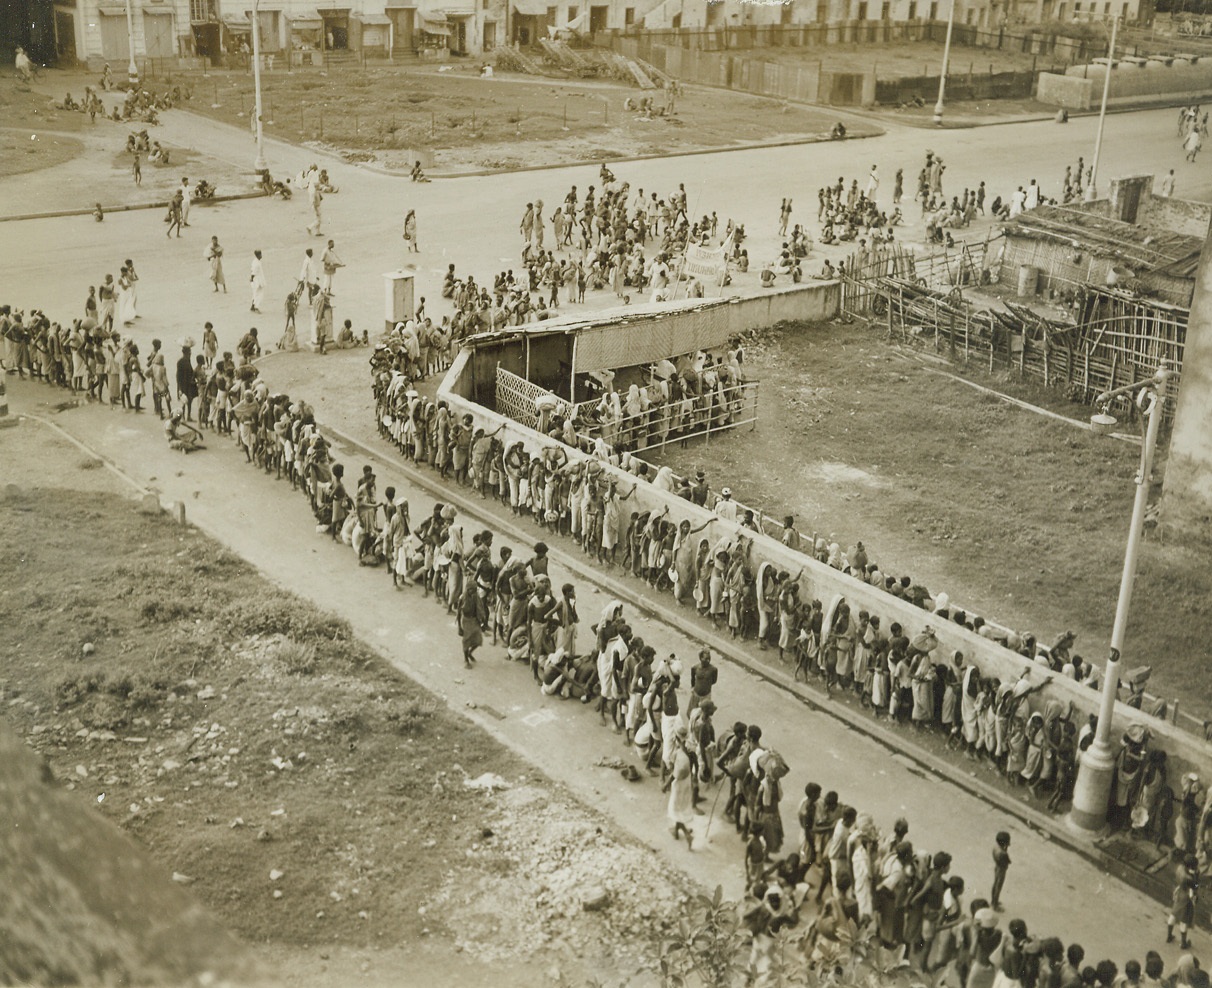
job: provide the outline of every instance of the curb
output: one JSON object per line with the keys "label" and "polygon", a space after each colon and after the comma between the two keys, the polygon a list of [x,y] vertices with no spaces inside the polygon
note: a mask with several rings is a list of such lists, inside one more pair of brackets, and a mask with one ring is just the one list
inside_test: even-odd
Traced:
{"label": "curb", "polygon": [[[811,145],[823,143],[834,143],[830,137],[796,139],[774,142],[697,149],[605,159],[610,164],[623,164],[658,159],[687,157],[703,155]],[[536,165],[505,169],[488,169],[450,173],[427,172],[427,177],[446,179],[542,171],[593,165],[595,161],[586,161]],[[886,136],[885,129],[878,133],[847,135],[842,142]],[[402,175],[407,174],[383,169],[376,169],[363,165],[369,170],[388,175]],[[810,107],[818,104],[803,104]]]}
{"label": "curb", "polygon": [[[0,216],[0,222],[20,221],[24,220],[58,218],[89,215],[93,214],[93,208],[84,208],[7,216]],[[105,214],[149,209],[168,208],[170,200],[112,206],[101,206]],[[198,200],[190,205],[215,204],[225,202],[261,198],[268,196],[263,190],[257,192],[215,196],[209,199]]]}
{"label": "curb", "polygon": [[[795,695],[809,708],[839,720],[849,728],[870,737],[896,755],[910,759],[920,769],[971,794],[1085,860],[1159,902],[1169,903],[1170,887],[1167,878],[1143,872],[1071,832],[1057,818],[1038,811],[1004,791],[933,756],[901,731],[893,731],[832,698],[810,684],[797,682],[779,667],[772,667],[747,654],[732,641],[707,630],[668,603],[662,594],[659,601],[612,575],[592,567],[574,553],[550,543],[550,555],[578,577],[597,583],[616,597],[710,647],[746,671],[773,686]],[[398,457],[377,450],[328,424],[323,431],[401,474],[443,502],[451,503],[467,515],[484,521],[506,536],[527,545],[536,535],[507,518],[484,514],[474,499],[437,481],[433,476]]]}

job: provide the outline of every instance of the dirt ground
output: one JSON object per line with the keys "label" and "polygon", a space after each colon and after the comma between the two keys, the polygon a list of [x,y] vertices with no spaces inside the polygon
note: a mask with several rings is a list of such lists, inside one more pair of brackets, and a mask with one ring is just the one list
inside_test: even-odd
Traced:
{"label": "dirt ground", "polygon": [[[953,604],[1050,641],[1068,627],[1078,634],[1076,651],[1102,662],[1112,626],[1139,450],[1023,411],[948,379],[885,344],[880,331],[839,324],[793,324],[766,332],[745,348],[748,371],[761,382],[758,429],[713,437],[709,448],[672,449],[655,458],[681,472],[703,467],[711,479],[746,476],[735,496],[776,518],[793,512],[800,530],[848,545],[861,538],[883,572],[912,576],[935,592],[947,590]],[[1127,666],[1152,665],[1151,691],[1175,699],[1200,719],[1212,712],[1212,676],[1207,675],[1212,614],[1205,605],[1212,588],[1201,547],[1166,543],[1155,532],[1144,543],[1124,654]],[[990,387],[1033,399],[1033,391],[973,370],[969,376]],[[1086,409],[1056,405],[1079,420]]]}
{"label": "dirt ground", "polygon": [[[59,110],[45,94],[0,86],[0,178],[6,179],[2,210],[9,215],[72,209],[90,209],[98,200],[105,207],[168,200],[184,174],[197,173],[203,155],[183,149],[172,148],[169,166],[159,166],[142,155],[142,183],[134,185],[131,154],[125,151],[127,136],[147,125],[114,122],[99,115],[94,124],[84,112]],[[227,162],[206,156],[205,173],[223,194],[251,188],[249,178]],[[55,98],[59,102],[68,91],[78,100],[83,96],[84,76],[55,74],[56,83],[64,88]],[[46,170],[54,168],[54,183],[46,183]],[[157,139],[156,128],[148,127],[150,139]]]}
{"label": "dirt ground", "polygon": [[[296,142],[318,142],[394,168],[409,168],[408,148],[433,148],[436,168],[446,172],[586,161],[753,143],[825,137],[837,118],[829,109],[792,105],[774,99],[718,90],[688,90],[676,103],[676,116],[647,119],[624,108],[624,101],[650,95],[631,87],[604,82],[568,82],[502,73],[491,79],[481,79],[462,70],[441,74],[411,70],[350,69],[324,76],[307,72],[276,72],[263,79],[265,128],[270,135]],[[251,79],[241,74],[192,79],[193,97],[187,108],[245,126],[253,104]],[[853,135],[878,133],[877,127],[855,123]]]}
{"label": "dirt ground", "polygon": [[[651,965],[652,936],[688,892],[687,884],[638,844],[617,838],[603,821],[353,638],[346,623],[276,589],[242,560],[191,528],[139,513],[127,490],[107,468],[66,441],[27,424],[0,432],[8,486],[0,497],[0,568],[20,575],[0,596],[0,645],[7,657],[0,679],[0,704],[6,724],[49,761],[55,776],[142,843],[164,871],[196,894],[262,960],[266,983],[330,982],[398,983],[402,973],[428,969],[443,984],[536,984],[558,970],[567,975],[626,974]],[[605,894],[611,908],[589,912],[586,899]]]}

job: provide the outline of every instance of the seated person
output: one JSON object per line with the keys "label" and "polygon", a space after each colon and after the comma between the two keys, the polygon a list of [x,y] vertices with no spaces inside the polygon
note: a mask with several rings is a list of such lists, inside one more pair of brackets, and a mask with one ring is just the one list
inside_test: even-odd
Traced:
{"label": "seated person", "polygon": [[736,260],[737,270],[741,273],[747,273],[749,269],[749,260],[747,250],[742,249],[739,254]]}
{"label": "seated person", "polygon": [[335,346],[340,349],[346,349],[358,346],[360,342],[353,331],[351,320],[346,319],[341,329],[338,333]]}
{"label": "seated person", "polygon": [[763,268],[760,275],[761,281],[762,288],[769,288],[774,287],[776,275],[770,264],[766,264]]}
{"label": "seated person", "polygon": [[339,192],[339,189],[331,184],[327,170],[325,169],[320,171],[318,180],[321,192],[331,194]]}
{"label": "seated person", "polygon": [[457,282],[455,274],[455,265],[452,263],[448,265],[448,269],[444,277],[441,293],[442,297],[447,298],[452,298],[455,292]]}
{"label": "seated person", "polygon": [[195,450],[204,448],[201,442],[202,433],[183,421],[182,411],[176,411],[164,424],[164,429],[170,448],[181,451],[187,454]]}
{"label": "seated person", "polygon": [[421,163],[418,159],[414,164],[410,174],[412,182],[428,182],[429,180],[424,174]]}
{"label": "seated person", "polygon": [[831,280],[837,277],[837,272],[829,259],[826,259],[821,272],[818,277],[822,279]]}

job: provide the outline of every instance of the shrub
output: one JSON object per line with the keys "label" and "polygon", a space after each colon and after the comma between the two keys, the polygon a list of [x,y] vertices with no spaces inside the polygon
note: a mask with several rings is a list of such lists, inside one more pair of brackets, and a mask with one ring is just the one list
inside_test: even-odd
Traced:
{"label": "shrub", "polygon": [[278,644],[273,651],[273,657],[284,669],[288,673],[294,675],[310,675],[316,671],[318,665],[317,658],[317,650],[315,644],[302,644],[291,639],[286,639]]}

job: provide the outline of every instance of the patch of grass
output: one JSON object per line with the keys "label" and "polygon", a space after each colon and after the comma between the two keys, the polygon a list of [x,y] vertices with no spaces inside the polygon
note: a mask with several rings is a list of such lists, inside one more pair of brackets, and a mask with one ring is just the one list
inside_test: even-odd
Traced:
{"label": "patch of grass", "polygon": [[318,665],[316,644],[303,644],[289,639],[281,642],[272,650],[272,659],[288,673],[292,675],[312,675],[316,670]]}

